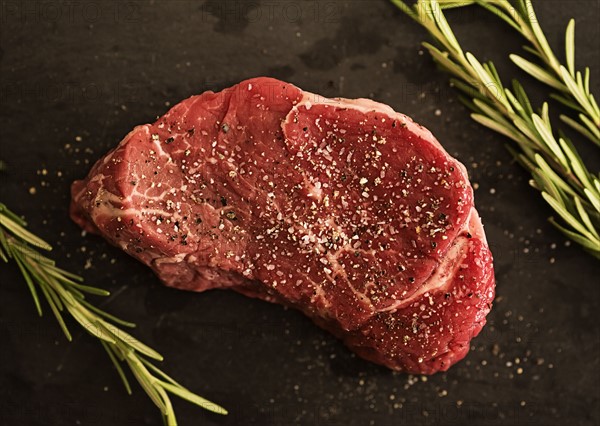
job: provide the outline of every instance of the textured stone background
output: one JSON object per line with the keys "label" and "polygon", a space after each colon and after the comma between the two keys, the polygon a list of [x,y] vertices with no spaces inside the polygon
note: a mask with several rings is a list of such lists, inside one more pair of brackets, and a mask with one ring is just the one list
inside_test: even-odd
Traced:
{"label": "textured stone background", "polygon": [[[248,1],[136,0],[34,1],[0,0],[0,156],[9,167],[0,177],[0,199],[28,219],[33,230],[56,245],[54,255],[59,264],[84,275],[88,283],[112,290],[112,298],[96,301],[109,310],[140,325],[135,334],[166,355],[166,370],[190,388],[230,409],[229,417],[218,417],[176,400],[180,425],[309,426],[383,425],[596,425],[600,423],[599,366],[599,263],[572,246],[545,221],[550,211],[527,183],[528,177],[504,150],[505,140],[473,123],[442,75],[419,47],[426,33],[384,0],[319,1],[277,0]],[[194,294],[163,288],[151,272],[94,236],[83,237],[67,216],[69,182],[86,174],[92,163],[120,140],[136,124],[152,121],[181,99],[208,89],[219,90],[250,76],[275,76],[325,96],[368,97],[387,103],[429,128],[452,154],[465,163],[477,188],[476,199],[496,260],[498,296],[487,327],[474,341],[470,356],[448,372],[425,378],[396,374],[355,358],[345,347],[298,313],[229,292]],[[0,266],[0,425],[160,425],[160,416],[140,388],[128,398],[100,345],[71,324],[76,342],[67,343],[47,308],[39,320],[26,288],[14,266]],[[476,9],[461,9],[449,14],[461,41],[482,59],[493,59],[506,81],[517,76],[526,84],[537,106],[545,91],[508,62],[507,53],[520,50],[521,40],[499,21]],[[562,52],[562,37],[569,16],[577,18],[577,62],[592,67],[592,89],[599,94],[599,1],[535,1],[540,19],[552,45]],[[600,167],[598,152],[585,144],[582,149],[593,171]]]}

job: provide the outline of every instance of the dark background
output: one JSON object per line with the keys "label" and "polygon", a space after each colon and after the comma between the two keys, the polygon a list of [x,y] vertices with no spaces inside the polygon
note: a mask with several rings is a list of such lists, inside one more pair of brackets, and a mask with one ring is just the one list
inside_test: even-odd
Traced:
{"label": "dark background", "polygon": [[[166,355],[165,369],[194,391],[225,406],[231,414],[222,418],[175,399],[180,425],[309,426],[382,425],[598,425],[600,421],[599,324],[599,262],[569,243],[545,221],[550,211],[538,194],[527,185],[528,175],[513,162],[503,146],[506,140],[474,124],[420,45],[426,33],[384,0],[322,1],[273,0],[253,1],[36,1],[2,0],[0,12],[0,156],[9,168],[0,175],[0,199],[29,220],[31,230],[53,243],[57,263],[84,276],[88,284],[112,290],[112,297],[92,299],[107,310],[139,324],[134,334]],[[472,343],[471,354],[448,372],[428,377],[397,374],[356,358],[341,344],[298,313],[229,292],[186,293],[163,287],[150,271],[95,236],[83,236],[67,215],[70,182],[85,175],[94,161],[116,144],[133,126],[153,120],[182,99],[209,89],[219,90],[247,77],[270,75],[327,96],[369,97],[391,105],[432,130],[451,154],[466,164],[476,188],[476,202],[495,256],[498,295],[485,330]],[[14,265],[0,266],[0,425],[160,425],[160,414],[137,385],[129,398],[100,345],[69,322],[76,341],[68,344],[46,305],[44,318],[38,318],[28,290]],[[511,65],[506,54],[519,50],[522,40],[497,19],[475,8],[448,13],[460,40],[482,60],[493,59],[505,80],[520,77],[539,106],[546,90]],[[599,94],[599,1],[535,1],[539,17],[553,47],[562,56],[564,29],[570,16],[577,18],[577,66],[591,66],[593,92]],[[581,148],[592,171],[600,168],[598,150],[585,143]]]}

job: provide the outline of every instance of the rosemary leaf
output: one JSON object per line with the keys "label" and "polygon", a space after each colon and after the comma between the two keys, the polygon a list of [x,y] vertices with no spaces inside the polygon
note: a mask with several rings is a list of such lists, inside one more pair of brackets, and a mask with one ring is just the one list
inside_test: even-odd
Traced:
{"label": "rosemary leaf", "polygon": [[227,411],[223,409],[223,408],[192,393],[183,388],[175,386],[169,383],[165,382],[161,382],[161,386],[168,391],[180,397],[206,409],[215,413],[220,414],[227,414]]}
{"label": "rosemary leaf", "polygon": [[127,350],[124,355],[127,363],[138,382],[144,389],[150,398],[159,409],[163,415],[166,414],[167,408],[160,394],[157,392],[155,384],[156,380],[139,360],[135,353],[131,350]]}
{"label": "rosemary leaf", "polygon": [[574,200],[578,214],[581,219],[582,223],[586,226],[587,230],[591,233],[600,244],[600,237],[597,232],[592,223],[579,198],[580,197],[575,197]]}
{"label": "rosemary leaf", "polygon": [[467,52],[466,57],[468,61],[471,65],[474,72],[478,75],[483,87],[496,98],[497,101],[503,105],[509,110],[512,110],[512,108],[506,101],[502,95],[499,85],[490,75],[484,68],[481,64],[471,53]]}
{"label": "rosemary leaf", "polygon": [[543,120],[538,114],[533,114],[532,117],[535,128],[539,134],[542,140],[550,149],[554,155],[567,170],[569,166],[566,158],[564,154],[561,150],[545,120]]}
{"label": "rosemary leaf", "polygon": [[122,330],[116,327],[100,318],[98,318],[97,321],[99,325],[108,331],[112,335],[117,339],[124,342],[134,350],[151,358],[159,361],[163,361],[163,357],[158,352],[144,344],[129,334]]}
{"label": "rosemary leaf", "polygon": [[[531,103],[522,85],[517,80],[513,80],[512,84],[514,93],[516,98],[523,109],[525,113],[521,116],[525,119],[529,121],[534,112],[532,108]],[[507,95],[509,92],[507,89]]]}
{"label": "rosemary leaf", "polygon": [[588,114],[592,108],[592,107],[588,100],[581,91],[581,87],[577,83],[574,78],[570,75],[568,70],[564,66],[560,66],[560,72],[565,83],[567,87],[577,101]]}
{"label": "rosemary leaf", "polygon": [[126,321],[112,315],[96,307],[84,299],[78,301],[84,306],[91,311],[107,320],[129,328],[135,328],[137,324],[130,322]]}
{"label": "rosemary leaf", "polygon": [[20,258],[17,256],[13,256],[20,270],[22,275],[26,282],[34,301],[35,306],[39,316],[42,316],[42,310],[38,294],[37,293],[36,288],[30,275]]}
{"label": "rosemary leaf", "polygon": [[600,254],[598,251],[598,246],[599,242],[592,241],[584,237],[579,234],[572,231],[558,223],[554,218],[550,218],[549,221],[554,226],[573,241],[582,246],[593,256],[600,259]]}
{"label": "rosemary leaf", "polygon": [[68,341],[72,341],[72,336],[68,329],[56,304],[54,300],[55,296],[50,294],[51,290],[47,285],[41,285],[40,287],[46,299],[46,300],[59,324]]}
{"label": "rosemary leaf", "polygon": [[596,196],[590,189],[586,188],[584,190],[585,195],[589,198],[588,199],[595,209],[600,212],[600,197]]}
{"label": "rosemary leaf", "polygon": [[[535,161],[539,167],[548,178],[552,180],[555,185],[567,193],[571,196],[577,196],[577,191],[570,186],[559,174],[557,174],[541,155],[535,153]],[[561,203],[564,204],[564,202]]]}
{"label": "rosemary leaf", "polygon": [[40,238],[23,228],[21,224],[10,217],[4,215],[0,215],[0,226],[4,228],[15,236],[29,244],[48,251],[53,248],[47,243]]}
{"label": "rosemary leaf", "polygon": [[597,144],[600,144],[600,128],[596,127],[588,117],[583,114],[579,114],[580,119],[591,133],[593,138],[592,141]]}
{"label": "rosemary leaf", "polygon": [[471,114],[471,118],[475,121],[484,126],[488,128],[506,136],[518,143],[520,142],[518,135],[508,130],[508,129],[492,119],[485,115],[479,114]]}
{"label": "rosemary leaf", "polygon": [[[492,62],[481,62],[470,52],[464,53],[437,1],[420,0],[411,7],[399,0],[390,0],[427,30],[438,46],[422,43],[439,67],[452,76],[449,82],[463,94],[458,99],[472,111],[471,117],[480,124],[512,140],[514,145],[507,147],[519,164],[532,174],[531,185],[538,190],[560,219],[550,218],[551,223],[595,257],[600,258],[600,247],[597,236],[600,228],[600,180],[590,172],[573,144],[560,129],[553,129],[549,105],[544,102],[539,110],[533,108],[523,86],[516,79],[512,85],[512,91],[503,87],[501,78]],[[550,96],[578,113],[576,117],[561,116],[561,121],[595,144],[600,146],[600,110],[593,95],[589,91],[589,68],[583,73],[575,70],[574,20],[569,22],[565,36],[566,67],[560,64],[550,47],[538,21],[531,0],[476,0],[477,4],[506,22],[527,40],[524,50],[534,55],[535,62],[515,54],[509,56],[517,66],[555,90]]]}
{"label": "rosemary leaf", "polygon": [[533,77],[546,84],[559,90],[564,90],[564,85],[556,80],[552,75],[541,67],[525,59],[520,56],[515,54],[511,54],[510,59],[520,68],[527,73]]}
{"label": "rosemary leaf", "polygon": [[[116,326],[135,327],[133,323],[122,320],[96,307],[85,299],[86,294],[106,296],[110,293],[102,289],[85,285],[79,276],[55,266],[54,261],[40,253],[38,249],[51,250],[50,246],[41,239],[25,229],[25,221],[9,210],[4,204],[0,203],[0,253],[3,260],[15,262],[32,295],[38,313],[42,316],[42,308],[38,291],[42,294],[68,340],[73,340],[62,314],[67,313],[85,330],[91,335],[97,338],[107,353],[124,385],[127,392],[131,394],[131,387],[121,364],[125,363],[140,385],[160,410],[167,424],[176,426],[177,422],[167,391],[211,411],[223,414],[228,413],[223,408],[192,393],[160,370],[144,357],[159,361],[163,359],[159,353]],[[164,382],[152,374],[153,372],[169,382],[167,387],[161,386]]]}
{"label": "rosemary leaf", "polygon": [[100,342],[106,351],[108,355],[123,383],[127,393],[131,396],[132,392],[131,387],[127,378],[122,368],[118,359],[114,352],[113,346],[108,344],[101,339]]}
{"label": "rosemary leaf", "polygon": [[[560,214],[562,218],[580,234],[587,238],[588,240],[592,242],[594,241],[594,237],[571,213],[567,211],[561,203],[552,197],[546,192],[542,192],[543,197],[553,208],[556,212]],[[596,247],[600,247],[600,241],[598,241]]]}
{"label": "rosemary leaf", "polygon": [[575,75],[575,23],[574,19],[571,19],[567,27],[565,37],[565,49],[567,68],[572,77]]}
{"label": "rosemary leaf", "polygon": [[[586,128],[579,123],[568,116],[562,114],[559,116],[560,120],[597,145],[600,146],[600,138],[591,133],[591,129]],[[583,121],[588,121],[587,117],[580,113],[580,119]]]}

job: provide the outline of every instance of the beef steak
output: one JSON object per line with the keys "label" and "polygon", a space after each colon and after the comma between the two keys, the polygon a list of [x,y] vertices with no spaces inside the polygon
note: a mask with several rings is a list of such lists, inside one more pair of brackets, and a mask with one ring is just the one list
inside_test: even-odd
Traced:
{"label": "beef steak", "polygon": [[214,288],[229,288],[246,295],[297,308],[340,339],[359,356],[396,370],[427,374],[447,369],[468,353],[470,340],[481,331],[495,293],[492,261],[464,166],[447,153],[429,131],[385,105],[366,99],[327,99],[271,78],[253,78],[218,93],[208,92],[184,100],[153,124],[137,126],[120,144],[94,165],[87,178],[72,183],[71,217],[86,230],[97,233],[152,268],[165,285],[198,292]]}

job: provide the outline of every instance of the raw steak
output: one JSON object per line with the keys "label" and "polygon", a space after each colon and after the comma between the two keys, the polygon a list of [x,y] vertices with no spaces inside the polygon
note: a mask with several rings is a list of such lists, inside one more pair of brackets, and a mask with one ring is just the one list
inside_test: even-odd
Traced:
{"label": "raw steak", "polygon": [[218,93],[208,92],[183,101],[154,123],[136,127],[117,147],[96,163],[86,179],[72,183],[71,217],[86,230],[97,233],[152,268],[165,285],[198,292],[214,288],[229,288],[246,295],[297,308],[340,339],[359,356],[396,370],[427,374],[447,369],[468,353],[470,340],[481,331],[495,293],[492,261],[464,166],[447,153],[429,131],[385,105],[366,99],[327,99],[271,78],[253,78]]}

